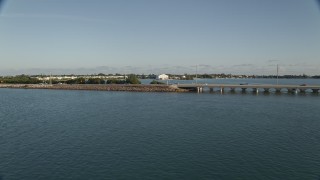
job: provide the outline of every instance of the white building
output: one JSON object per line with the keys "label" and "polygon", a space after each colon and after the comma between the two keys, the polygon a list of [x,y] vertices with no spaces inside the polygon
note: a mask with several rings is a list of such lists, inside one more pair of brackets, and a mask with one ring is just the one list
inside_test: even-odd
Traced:
{"label": "white building", "polygon": [[161,74],[157,76],[157,80],[168,80],[169,78],[169,76],[165,74]]}

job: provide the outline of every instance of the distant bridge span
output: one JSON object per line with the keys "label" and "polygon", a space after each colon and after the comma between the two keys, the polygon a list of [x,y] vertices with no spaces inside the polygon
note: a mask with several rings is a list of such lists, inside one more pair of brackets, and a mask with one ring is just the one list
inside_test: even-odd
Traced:
{"label": "distant bridge span", "polygon": [[320,85],[283,85],[263,84],[254,85],[252,84],[243,84],[245,85],[237,84],[188,84],[177,84],[176,86],[179,88],[193,90],[197,92],[203,92],[203,88],[209,88],[210,91],[214,91],[212,90],[217,89],[222,92],[228,89],[231,91],[235,91],[236,89],[240,89],[243,91],[247,91],[245,90],[250,89],[254,92],[258,92],[260,90],[264,90],[262,91],[268,92],[272,89],[276,92],[282,92],[280,91],[285,90],[288,92],[304,92],[307,90],[309,90],[315,93],[318,93],[320,89]]}

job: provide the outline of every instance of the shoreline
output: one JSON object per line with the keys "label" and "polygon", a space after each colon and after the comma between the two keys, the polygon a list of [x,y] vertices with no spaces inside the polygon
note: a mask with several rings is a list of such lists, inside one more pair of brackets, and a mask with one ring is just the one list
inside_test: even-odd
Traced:
{"label": "shoreline", "polygon": [[128,84],[52,84],[54,85],[47,84],[43,85],[39,84],[0,84],[0,88],[5,88],[26,89],[43,89],[64,90],[84,90],[105,91],[119,91],[140,92],[189,92],[189,90],[178,88],[177,86],[173,85],[156,85]]}

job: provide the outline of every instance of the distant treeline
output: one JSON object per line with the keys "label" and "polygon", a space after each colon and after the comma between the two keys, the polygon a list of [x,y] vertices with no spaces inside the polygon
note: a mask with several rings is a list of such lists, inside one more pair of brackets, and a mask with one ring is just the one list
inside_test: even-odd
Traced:
{"label": "distant treeline", "polygon": [[[275,75],[258,75],[230,74],[221,73],[219,74],[209,74],[205,73],[203,74],[182,74],[184,75],[178,74],[167,74],[169,77],[169,79],[191,80],[195,78],[207,79],[226,78],[277,78],[277,76]],[[304,74],[302,75],[279,75],[278,78],[295,79],[313,78],[318,79],[320,78],[320,75],[310,76]],[[108,74],[98,73],[100,74],[84,75],[72,75],[74,74],[68,75],[61,75],[64,76],[76,76],[79,78],[84,77],[88,77],[93,76],[91,77],[98,76],[128,76],[124,74],[115,73],[117,74]],[[147,74],[149,75],[141,74],[133,74],[139,79],[156,79],[158,75],[152,74]],[[43,75],[33,75],[29,77],[46,77]],[[111,81],[114,83],[121,83],[121,81]]]}
{"label": "distant treeline", "polygon": [[[304,74],[302,75],[284,75],[278,76],[279,77],[278,78],[287,79],[309,79],[307,78],[319,79],[320,77],[320,75],[310,76],[308,76]],[[277,77],[276,75],[264,75],[260,76],[256,76],[256,78],[273,78],[273,79],[277,78]]]}
{"label": "distant treeline", "polygon": [[54,84],[64,82],[62,83],[71,84],[141,84],[141,83],[136,75],[132,74],[131,75],[127,75],[129,76],[125,79],[107,79],[107,80],[100,78],[90,78],[86,79],[82,77],[77,78],[64,81],[60,81],[54,80],[52,83]]}
{"label": "distant treeline", "polygon": [[[6,76],[0,77],[0,83],[13,84],[37,84],[42,83],[51,84],[49,83],[56,84],[62,83],[67,84],[141,84],[140,79],[156,79],[157,76],[153,74],[145,75],[141,75],[132,74],[124,76],[128,78],[122,79],[112,78],[108,79],[102,78],[98,78],[94,77],[95,75],[90,76],[86,78],[79,76],[73,79],[67,79],[59,80],[55,78],[49,78],[51,79],[46,81],[37,79],[40,76],[31,75],[33,76],[24,75],[10,76]],[[225,74],[185,74],[183,75],[167,74],[170,79],[192,80],[195,78],[204,78],[208,79],[219,78],[270,78],[274,79],[278,76],[274,75],[239,75]],[[320,75],[310,76],[304,75],[282,75],[277,78],[292,79],[308,79],[306,78],[320,79]],[[158,84],[161,82],[153,81],[152,84]],[[97,75],[105,75],[101,73]],[[120,73],[115,75],[121,75]]]}
{"label": "distant treeline", "polygon": [[0,83],[11,84],[38,84],[42,83],[49,84],[57,84],[61,83],[68,84],[141,84],[141,83],[137,77],[138,76],[131,74],[133,75],[127,75],[129,76],[125,79],[107,79],[107,80],[100,78],[90,78],[86,79],[82,77],[77,78],[73,79],[63,80],[51,79],[47,81],[40,80],[37,78],[30,76],[25,75],[11,76],[0,77]]}
{"label": "distant treeline", "polygon": [[0,83],[13,84],[37,84],[42,82],[36,78],[25,75],[19,75],[17,76],[12,76],[0,77]]}
{"label": "distant treeline", "polygon": [[[177,79],[192,80],[195,78],[207,79],[224,78],[277,78],[277,75],[242,75],[226,74],[223,73],[219,74],[186,74],[182,75],[166,74],[172,79]],[[309,78],[318,79],[320,78],[320,75],[310,76],[304,74],[302,75],[279,75],[278,78],[291,79],[305,79]]]}

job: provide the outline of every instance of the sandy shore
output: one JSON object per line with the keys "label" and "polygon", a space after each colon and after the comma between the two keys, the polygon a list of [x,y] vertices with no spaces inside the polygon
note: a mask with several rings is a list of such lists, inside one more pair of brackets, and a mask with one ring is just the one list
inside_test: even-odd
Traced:
{"label": "sandy shore", "polygon": [[181,89],[180,89],[173,85],[143,85],[139,84],[135,85],[131,84],[56,84],[52,85],[30,84],[0,84],[0,88],[13,88],[34,89],[46,89],[67,90],[88,90],[109,91],[123,91],[144,92],[186,92],[189,90]]}

